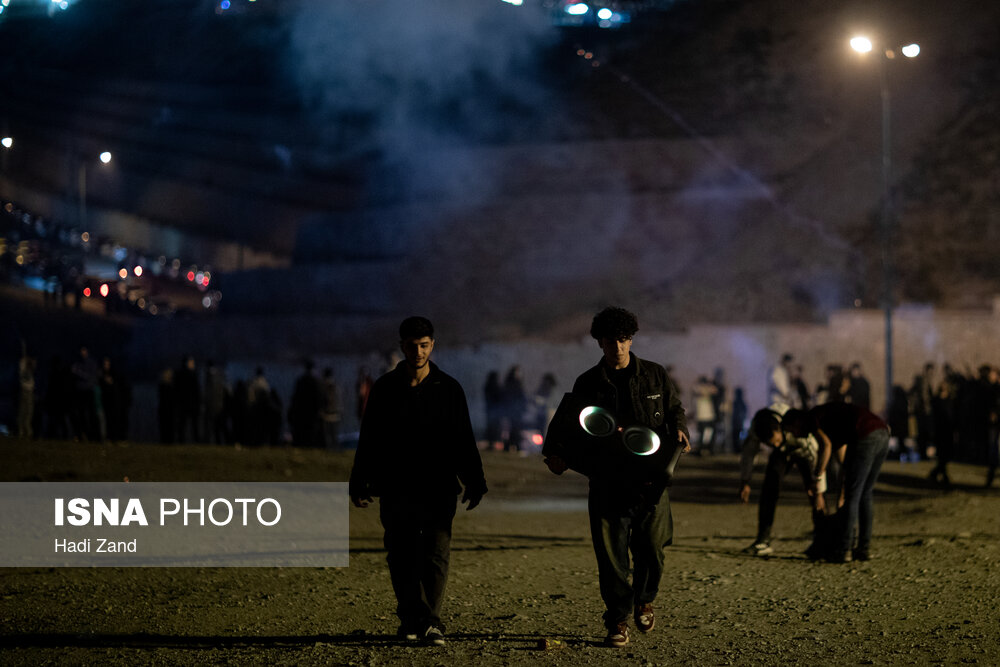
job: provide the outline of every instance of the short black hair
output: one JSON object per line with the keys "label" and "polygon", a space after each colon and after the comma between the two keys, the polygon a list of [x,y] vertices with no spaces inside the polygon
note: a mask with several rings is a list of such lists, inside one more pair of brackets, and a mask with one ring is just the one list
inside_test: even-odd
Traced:
{"label": "short black hair", "polygon": [[399,327],[400,340],[420,339],[426,336],[434,340],[434,329],[432,323],[426,318],[418,316],[412,316],[403,320]]}
{"label": "short black hair", "polygon": [[767,409],[762,409],[755,413],[751,423],[754,436],[761,442],[768,442],[775,431],[781,429],[781,416],[773,410]]}
{"label": "short black hair", "polygon": [[792,433],[797,436],[801,436],[805,435],[804,428],[807,422],[807,413],[801,409],[792,408],[785,413],[782,420],[783,429]]}
{"label": "short black hair", "polygon": [[636,316],[628,310],[618,307],[607,307],[598,313],[593,319],[590,334],[596,340],[606,339],[615,340],[632,337],[638,330],[638,324]]}

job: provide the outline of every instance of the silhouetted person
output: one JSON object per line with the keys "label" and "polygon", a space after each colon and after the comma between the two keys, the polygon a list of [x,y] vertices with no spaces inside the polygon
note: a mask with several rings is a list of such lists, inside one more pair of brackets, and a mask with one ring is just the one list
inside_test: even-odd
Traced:
{"label": "silhouetted person", "polygon": [[47,384],[44,398],[47,421],[47,436],[58,439],[69,439],[73,431],[70,418],[73,399],[73,380],[72,375],[60,356],[54,355],[50,361]]}
{"label": "silhouetted person", "polygon": [[502,441],[503,425],[503,390],[499,378],[499,372],[494,370],[489,372],[483,390],[486,415],[486,429],[485,438],[488,446],[491,450],[495,444]]}
{"label": "silhouetted person", "polygon": [[113,442],[120,442],[128,439],[129,415],[132,398],[131,385],[126,375],[117,370],[110,359],[106,357],[102,360],[100,380],[101,398],[105,419],[106,437]]}
{"label": "silhouetted person", "polygon": [[860,363],[854,362],[849,368],[849,378],[850,385],[848,391],[849,402],[867,409],[871,409],[870,400],[870,383],[864,375],[862,371]]}
{"label": "silhouetted person", "polygon": [[211,360],[206,361],[204,382],[203,397],[204,432],[208,441],[218,444],[224,444],[230,440],[229,421],[229,409],[231,401],[231,390],[224,369]]}
{"label": "silhouetted person", "polygon": [[359,442],[350,479],[350,496],[355,506],[366,508],[376,495],[380,500],[380,513],[391,581],[396,596],[400,638],[444,645],[441,611],[449,564],[451,531],[459,491],[465,489],[463,500],[470,510],[477,506],[487,490],[482,464],[471,424],[465,395],[461,385],[429,360],[434,347],[434,331],[429,319],[411,316],[401,323],[399,332],[404,361],[374,382],[361,426]]}
{"label": "silhouetted person", "polygon": [[165,367],[161,372],[158,384],[158,422],[160,438],[160,442],[167,444],[175,442],[175,429],[177,420],[176,413],[176,402],[174,382],[174,369]]}
{"label": "silhouetted person", "polygon": [[98,398],[97,394],[98,368],[96,363],[91,357],[87,347],[81,346],[77,360],[71,366],[71,373],[74,385],[72,410],[74,434],[78,440],[94,440],[98,438]]}
{"label": "silhouetted person", "polygon": [[196,363],[193,357],[189,355],[184,357],[181,366],[175,373],[174,378],[175,400],[177,423],[176,437],[178,442],[192,441],[196,442],[200,440],[200,434],[199,429],[201,420],[200,413],[202,398]]}
{"label": "silhouetted person", "polygon": [[343,404],[340,389],[335,379],[333,369],[327,366],[323,372],[321,381],[323,396],[323,403],[321,413],[324,446],[328,449],[333,449],[339,447],[339,437],[343,411]]}
{"label": "silhouetted person", "polygon": [[300,447],[319,447],[323,445],[323,434],[322,413],[325,401],[325,392],[322,382],[316,376],[314,371],[315,367],[311,360],[306,360],[303,372],[296,380],[289,406],[288,419],[291,430],[293,445]]}
{"label": "silhouetted person", "polygon": [[514,365],[509,370],[505,378],[503,386],[503,411],[506,428],[505,451],[520,451],[522,436],[524,415],[527,404],[527,398],[521,376],[520,366]]}

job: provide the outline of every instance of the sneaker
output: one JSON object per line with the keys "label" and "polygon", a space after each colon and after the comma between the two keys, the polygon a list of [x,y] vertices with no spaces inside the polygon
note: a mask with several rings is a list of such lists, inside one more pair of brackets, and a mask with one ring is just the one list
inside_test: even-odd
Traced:
{"label": "sneaker", "polygon": [[852,557],[850,553],[842,552],[835,552],[827,555],[826,560],[831,563],[848,563],[852,562]]}
{"label": "sneaker", "polygon": [[637,629],[644,634],[653,630],[655,623],[655,619],[652,605],[648,603],[640,605],[635,608],[634,617]]}
{"label": "sneaker", "polygon": [[407,641],[416,641],[419,637],[419,633],[409,625],[401,624],[397,630],[396,634],[399,639]]}
{"label": "sneaker", "polygon": [[756,556],[764,556],[773,553],[773,549],[767,541],[759,541],[742,550],[744,553]]}
{"label": "sneaker", "polygon": [[425,630],[423,637],[423,642],[429,645],[440,646],[445,646],[445,639],[442,630],[436,626],[432,625]]}
{"label": "sneaker", "polygon": [[629,641],[628,627],[626,622],[620,622],[613,628],[609,628],[607,636],[605,640],[605,645],[610,647],[621,648],[627,645]]}
{"label": "sneaker", "polygon": [[855,550],[851,553],[854,561],[869,561],[873,558],[869,551],[867,549],[863,550]]}

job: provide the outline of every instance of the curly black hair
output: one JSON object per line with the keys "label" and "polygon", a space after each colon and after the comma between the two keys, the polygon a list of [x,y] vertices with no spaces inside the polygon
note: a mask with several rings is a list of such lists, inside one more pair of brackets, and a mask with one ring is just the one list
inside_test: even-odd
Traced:
{"label": "curly black hair", "polygon": [[638,330],[638,322],[636,316],[628,310],[618,307],[607,307],[596,315],[593,319],[590,333],[593,338],[599,340],[603,339],[616,340],[632,337]]}

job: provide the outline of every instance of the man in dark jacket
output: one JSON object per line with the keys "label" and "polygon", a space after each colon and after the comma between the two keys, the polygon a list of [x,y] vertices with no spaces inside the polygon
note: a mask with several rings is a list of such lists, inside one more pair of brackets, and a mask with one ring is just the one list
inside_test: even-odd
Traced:
{"label": "man in dark jacket", "polygon": [[366,508],[376,495],[380,497],[380,513],[390,575],[396,597],[401,637],[437,645],[445,644],[440,616],[449,563],[451,530],[459,492],[464,485],[463,502],[468,502],[469,511],[478,505],[487,489],[465,396],[460,384],[429,361],[434,345],[433,325],[426,318],[412,317],[403,321],[399,330],[404,360],[374,383],[369,395],[350,481],[350,497],[357,507]]}
{"label": "man in dark jacket", "polygon": [[[653,607],[664,565],[663,548],[672,543],[672,518],[667,490],[671,472],[670,463],[677,448],[687,452],[690,448],[684,408],[663,366],[631,354],[632,336],[639,330],[635,315],[621,308],[607,308],[594,316],[591,332],[605,354],[596,366],[580,375],[549,430],[543,451],[549,469],[558,475],[570,468],[590,477],[589,510],[592,539],[597,559],[601,596],[607,608],[603,618],[607,632],[606,645],[620,648],[629,643],[628,618],[632,613],[638,629],[645,634],[654,627]],[[612,415],[617,429],[606,437],[589,437],[579,426],[580,405],[601,408]],[[651,429],[665,446],[640,456],[632,453],[625,445],[628,428],[636,426]],[[633,577],[629,582],[629,555],[631,551]]]}

